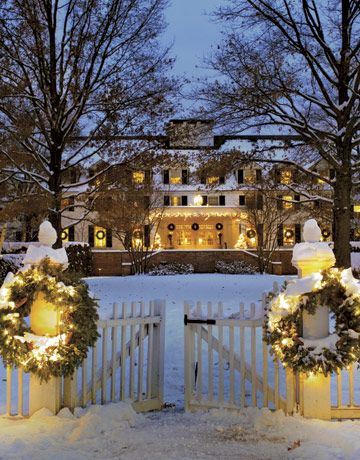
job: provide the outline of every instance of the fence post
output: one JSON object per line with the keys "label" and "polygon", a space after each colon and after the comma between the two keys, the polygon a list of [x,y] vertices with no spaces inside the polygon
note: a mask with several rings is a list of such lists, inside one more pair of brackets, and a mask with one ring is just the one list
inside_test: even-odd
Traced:
{"label": "fence post", "polygon": [[292,415],[293,414],[296,403],[296,377],[292,369],[287,368],[286,371],[286,414]]}
{"label": "fence post", "polygon": [[[194,355],[195,351],[194,330],[190,324],[184,325],[184,367],[185,389],[185,411],[190,411],[190,405],[195,385],[195,359]],[[190,315],[190,308],[189,304],[185,301],[184,310],[184,314],[188,316]]]}
{"label": "fence post", "polygon": [[41,382],[37,376],[33,374],[30,375],[29,396],[29,415],[31,416],[37,411],[43,408],[47,408],[48,409],[55,414],[60,410],[61,400],[61,381],[60,377],[51,377],[48,382]]}
{"label": "fence post", "polygon": [[153,335],[153,349],[151,377],[151,397],[159,400],[160,405],[163,405],[164,395],[164,372],[165,350],[165,329],[166,307],[165,300],[155,299],[154,302],[154,314],[161,317],[160,324],[154,324]]}
{"label": "fence post", "polygon": [[77,400],[77,371],[76,369],[74,373],[72,376],[66,377],[64,378],[63,399],[63,406],[69,408],[72,412],[76,406]]}

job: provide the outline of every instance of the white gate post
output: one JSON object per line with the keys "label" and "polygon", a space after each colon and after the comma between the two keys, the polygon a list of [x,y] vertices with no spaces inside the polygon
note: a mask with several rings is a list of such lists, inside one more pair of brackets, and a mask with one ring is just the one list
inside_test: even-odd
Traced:
{"label": "white gate post", "polygon": [[[297,267],[299,279],[333,266],[335,261],[333,253],[326,243],[319,243],[321,232],[315,220],[311,219],[305,223],[304,232],[305,243],[298,243],[294,249],[293,266]],[[300,374],[299,385],[299,402],[301,414],[305,417],[327,420],[331,420],[331,405],[330,376],[326,376],[320,372],[313,375]],[[303,318],[303,330],[302,334],[304,338],[315,339],[315,340],[329,336],[329,311],[327,306],[319,306],[313,316],[304,311]],[[321,251],[317,250],[321,244]],[[312,253],[314,257],[308,256]]]}
{"label": "white gate post", "polygon": [[160,404],[162,405],[164,401],[164,372],[165,350],[165,330],[166,308],[165,300],[154,299],[154,314],[161,317],[160,323],[154,325],[153,334],[153,354],[152,359],[151,382],[151,397],[158,399]]}
{"label": "white gate post", "polygon": [[59,412],[61,403],[61,379],[53,377],[47,382],[42,382],[33,374],[30,375],[29,398],[29,416],[33,415],[37,411],[43,408],[47,408],[53,413],[55,414]]}
{"label": "white gate post", "polygon": [[76,407],[77,399],[77,371],[76,369],[74,373],[72,376],[66,377],[64,378],[63,399],[63,407],[67,407],[68,408],[73,412],[74,408]]}
{"label": "white gate post", "polygon": [[[194,356],[195,348],[194,335],[194,331],[190,324],[186,324],[188,325],[184,325],[184,362],[185,398],[185,411],[189,411],[194,388],[195,376],[195,361]],[[184,310],[184,315],[187,315],[188,318],[190,313],[190,308],[189,304],[185,301]]]}

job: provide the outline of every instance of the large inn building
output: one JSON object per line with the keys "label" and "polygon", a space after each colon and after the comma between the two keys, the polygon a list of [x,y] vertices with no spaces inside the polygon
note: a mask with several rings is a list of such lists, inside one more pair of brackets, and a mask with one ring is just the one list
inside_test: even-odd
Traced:
{"label": "large inn building", "polygon": [[[262,224],[255,224],[250,217],[256,210],[266,212],[261,185],[264,181],[265,165],[260,163],[251,163],[226,170],[226,154],[231,151],[250,151],[257,142],[281,145],[282,141],[292,139],[288,136],[259,136],[253,135],[231,136],[218,136],[213,134],[213,122],[208,120],[185,119],[170,121],[165,136],[156,136],[156,141],[173,161],[160,168],[131,168],[131,179],[136,186],[151,185],[151,193],[155,196],[157,204],[156,212],[162,214],[156,225],[145,224],[133,230],[132,238],[135,245],[140,241],[151,249],[161,249],[168,253],[188,252],[179,256],[177,260],[195,262],[200,255],[208,252],[223,251],[255,250],[265,231]],[[280,221],[272,231],[272,235],[280,252],[291,249],[294,244],[301,241],[303,222],[310,217],[317,218],[321,227],[324,240],[332,241],[331,205],[318,200],[303,207],[306,200],[288,187],[293,181],[295,172],[288,167],[276,165],[272,167],[276,185],[272,192],[278,213],[286,212],[286,218]],[[97,223],[97,214],[92,214],[86,219],[79,222],[77,200],[81,200],[81,195],[72,189],[65,194],[63,206],[68,209],[63,214],[63,242],[87,242],[96,253],[111,254],[124,252],[124,246],[116,237],[112,228],[106,228]],[[213,154],[221,161],[224,157],[224,167],[213,171],[206,168],[198,159]],[[314,180],[309,185],[318,196],[331,196],[329,185]],[[334,173],[325,162],[319,162],[310,166],[331,179]],[[354,203],[354,219],[360,216],[360,203]],[[74,172],[70,182],[76,183],[83,172]],[[354,223],[353,239],[358,239],[359,235]],[[24,237],[17,232],[16,239],[24,241]],[[96,165],[85,173],[92,174]],[[284,155],[279,146],[278,156]],[[111,270],[102,272],[111,275]],[[218,257],[214,252],[213,259]]]}
{"label": "large inn building", "polygon": [[[207,152],[212,151],[220,155],[234,149],[249,150],[260,139],[270,142],[282,140],[287,136],[213,136],[213,122],[205,120],[172,120],[169,125],[167,136],[163,137],[164,149],[175,158],[174,163],[160,170],[136,169],[131,172],[134,183],[140,185],[151,182],[153,193],[157,195],[158,208],[161,208],[161,218],[159,224],[150,229],[147,225],[136,230],[136,235],[156,248],[176,250],[203,250],[218,249],[255,248],[263,230],[260,225],[255,228],[248,216],[252,209],[263,210],[263,198],[259,186],[263,178],[263,166],[259,164],[209,174],[199,173],[199,166],[193,158]],[[274,191],[277,207],[280,213],[283,208],[288,209],[286,221],[279,224],[275,236],[279,247],[290,247],[301,240],[304,213],[299,212],[300,195],[290,192],[287,184],[292,183],[292,169],[282,167],[276,169],[276,179],[277,187]],[[123,249],[121,242],[115,238],[111,228],[104,228],[96,224],[96,216],[92,216],[89,222],[72,225],[76,218],[76,208],[70,207],[63,219],[64,229],[63,235],[64,241],[79,241],[86,242],[95,249]],[[323,224],[323,239],[331,239],[331,225],[325,218]],[[317,164],[316,169],[331,177],[332,171],[324,164]],[[314,204],[314,215],[319,216],[319,207],[324,205],[320,202]],[[325,184],[318,184],[324,194],[329,194]],[[70,194],[66,199],[68,205],[74,202],[74,198]]]}

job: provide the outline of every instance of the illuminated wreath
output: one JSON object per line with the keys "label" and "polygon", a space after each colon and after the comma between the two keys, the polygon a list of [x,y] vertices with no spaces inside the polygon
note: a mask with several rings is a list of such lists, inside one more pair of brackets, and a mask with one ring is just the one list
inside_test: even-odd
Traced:
{"label": "illuminated wreath", "polygon": [[216,227],[216,230],[220,230],[219,231],[223,229],[223,224],[221,223],[217,223],[215,227]]}
{"label": "illuminated wreath", "polygon": [[330,230],[326,229],[323,229],[321,232],[322,236],[325,238],[326,238],[330,237],[331,233]]}
{"label": "illuminated wreath", "polygon": [[68,232],[65,230],[64,229],[61,233],[61,238],[63,241],[67,239],[68,235]]}
{"label": "illuminated wreath", "polygon": [[96,233],[96,238],[99,240],[103,240],[106,236],[105,232],[102,230],[98,230]]}
{"label": "illuminated wreath", "polygon": [[191,227],[193,231],[195,231],[199,230],[199,224],[197,223],[193,223]]}
{"label": "illuminated wreath", "polygon": [[[358,281],[352,277],[351,269],[342,271],[332,269],[312,275],[315,282],[311,291],[300,295],[289,295],[289,285],[284,285],[279,295],[269,294],[267,301],[267,307],[264,325],[264,339],[271,347],[271,352],[287,367],[291,368],[295,371],[308,374],[321,372],[326,375],[332,372],[349,366],[360,359],[360,294]],[[310,314],[315,314],[317,308],[322,305],[327,305],[335,321],[335,332],[323,339],[302,339],[302,314],[304,310]]]}
{"label": "illuminated wreath", "polygon": [[250,229],[249,231],[248,229],[247,233],[246,231],[247,237],[251,239],[256,237],[256,233],[255,230]]}
{"label": "illuminated wreath", "polygon": [[171,223],[167,225],[167,227],[169,231],[174,231],[176,227],[175,224]]}
{"label": "illuminated wreath", "polygon": [[[5,365],[21,367],[27,372],[31,372],[37,375],[42,381],[48,381],[50,377],[70,376],[87,356],[88,348],[94,345],[98,337],[97,328],[97,302],[89,296],[87,285],[74,275],[62,272],[62,267],[51,265],[47,258],[38,266],[33,266],[23,272],[19,272],[6,284],[0,290],[0,354]],[[44,294],[45,300],[53,304],[58,311],[59,317],[59,332],[55,337],[33,335],[28,319],[34,299],[39,292]]]}

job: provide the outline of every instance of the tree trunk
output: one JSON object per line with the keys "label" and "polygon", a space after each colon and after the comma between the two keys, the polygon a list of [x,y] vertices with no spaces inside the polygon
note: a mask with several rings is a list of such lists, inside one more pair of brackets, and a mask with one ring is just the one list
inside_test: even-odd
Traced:
{"label": "tree trunk", "polygon": [[61,176],[59,167],[53,167],[53,173],[49,181],[49,188],[53,195],[53,199],[51,204],[51,208],[49,209],[49,213],[48,217],[50,222],[56,231],[57,233],[57,240],[53,246],[54,249],[62,247],[62,240],[61,235],[62,229],[61,206],[62,193],[61,192]]}
{"label": "tree trunk", "polygon": [[49,220],[52,225],[56,231],[57,233],[57,240],[53,246],[54,249],[61,248],[62,246],[62,242],[61,233],[62,231],[61,214],[58,210],[54,209],[49,211]]}
{"label": "tree trunk", "polygon": [[333,210],[334,224],[334,251],[336,259],[336,266],[338,267],[347,268],[351,266],[350,247],[350,235],[352,211],[351,200],[351,175],[346,173],[338,172],[334,189],[334,206]]}

